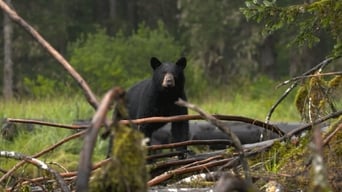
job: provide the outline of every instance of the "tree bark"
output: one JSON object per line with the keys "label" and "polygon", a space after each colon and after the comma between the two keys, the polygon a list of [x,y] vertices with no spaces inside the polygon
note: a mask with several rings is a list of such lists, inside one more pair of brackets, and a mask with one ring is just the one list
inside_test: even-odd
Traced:
{"label": "tree bark", "polygon": [[[12,23],[10,19],[6,13],[4,13],[4,26],[3,30],[4,34],[4,56],[3,85],[3,96],[5,100],[8,100],[13,98],[13,72],[12,51],[12,31],[13,33]],[[11,5],[11,0],[7,0],[5,1],[10,7]]]}
{"label": "tree bark", "polygon": [[260,50],[259,54],[260,70],[265,74],[274,78],[277,76],[277,70],[280,70],[275,66],[276,64],[276,51],[275,47],[276,37],[273,35],[269,35],[264,41],[264,42],[259,49]]}
{"label": "tree bark", "polygon": [[116,0],[109,0],[109,16],[111,20],[115,20],[116,18],[117,13],[116,12],[117,3]]}

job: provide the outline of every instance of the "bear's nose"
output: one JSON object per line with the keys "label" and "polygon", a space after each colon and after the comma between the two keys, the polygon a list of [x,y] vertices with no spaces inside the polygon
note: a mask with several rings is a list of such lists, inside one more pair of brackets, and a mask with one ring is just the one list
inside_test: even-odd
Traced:
{"label": "bear's nose", "polygon": [[175,85],[175,83],[173,75],[170,73],[166,73],[163,80],[162,86],[167,88],[170,87],[174,87]]}

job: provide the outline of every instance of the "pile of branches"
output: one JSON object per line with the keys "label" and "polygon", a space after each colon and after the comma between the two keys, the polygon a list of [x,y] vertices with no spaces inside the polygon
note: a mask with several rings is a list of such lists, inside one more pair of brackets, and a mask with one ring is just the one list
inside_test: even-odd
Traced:
{"label": "pile of branches", "polygon": [[[154,117],[134,120],[130,121],[126,120],[121,120],[117,122],[120,124],[158,122],[176,121],[196,119],[206,119],[218,127],[232,138],[234,141],[221,140],[199,141],[187,141],[176,143],[149,146],[147,147],[150,152],[162,149],[170,149],[182,146],[225,143],[233,143],[235,150],[228,151],[224,150],[214,151],[190,156],[184,159],[176,159],[173,157],[185,155],[178,152],[162,153],[148,156],[145,160],[151,164],[150,172],[153,177],[146,183],[149,187],[165,183],[172,178],[181,179],[190,175],[203,172],[209,172],[212,170],[225,170],[235,168],[242,164],[244,176],[247,183],[251,184],[252,180],[250,174],[250,169],[246,161],[246,158],[267,150],[276,142],[289,140],[291,137],[311,128],[331,118],[341,117],[342,111],[333,113],[316,121],[311,124],[295,129],[277,138],[256,143],[241,145],[232,132],[217,118],[204,112],[195,106],[183,101],[179,101],[178,104],[186,106],[200,113],[200,115],[185,115],[169,117]],[[15,177],[12,173],[26,163],[30,163],[50,173],[51,177],[41,177],[30,179],[20,178],[16,178],[17,183],[10,188],[11,190],[24,185],[41,186],[47,186],[45,184],[54,180],[62,191],[69,191],[75,187],[75,182],[77,177],[84,177],[88,175],[84,182],[89,183],[89,177],[93,172],[109,163],[111,158],[105,159],[99,162],[91,163],[91,154],[95,144],[95,140],[88,139],[97,137],[99,128],[104,126],[103,122],[110,104],[110,95],[114,96],[123,89],[115,88],[105,96],[93,118],[91,124],[87,125],[73,125],[59,124],[33,120],[16,119],[8,118],[7,123],[23,123],[38,124],[48,126],[80,130],[82,130],[63,139],[51,146],[34,155],[26,155],[15,152],[1,151],[0,156],[20,160],[11,170],[4,171],[5,174],[0,178],[0,183],[2,183],[9,177]],[[78,171],[62,173],[56,171],[38,158],[47,153],[57,148],[71,140],[82,136],[84,136],[84,145]],[[332,137],[342,128],[342,123],[336,129],[326,136],[323,140],[323,145],[327,144]],[[238,119],[250,122],[249,118],[221,115],[215,115],[225,120],[234,120]],[[274,125],[263,123],[265,127],[278,133],[278,129],[274,129]],[[110,126],[115,122],[111,121],[106,124]],[[83,188],[81,184],[88,185],[81,182],[79,187]],[[90,164],[93,165],[89,167],[85,166]],[[164,160],[159,161],[160,157]],[[78,174],[81,170],[82,174]]]}

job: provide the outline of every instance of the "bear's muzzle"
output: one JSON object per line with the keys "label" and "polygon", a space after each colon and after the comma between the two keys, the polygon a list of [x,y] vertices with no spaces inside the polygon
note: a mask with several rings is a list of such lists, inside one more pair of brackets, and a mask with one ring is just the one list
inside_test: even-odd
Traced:
{"label": "bear's muzzle", "polygon": [[166,73],[163,80],[162,85],[164,88],[170,88],[175,86],[175,80],[173,74],[169,73]]}

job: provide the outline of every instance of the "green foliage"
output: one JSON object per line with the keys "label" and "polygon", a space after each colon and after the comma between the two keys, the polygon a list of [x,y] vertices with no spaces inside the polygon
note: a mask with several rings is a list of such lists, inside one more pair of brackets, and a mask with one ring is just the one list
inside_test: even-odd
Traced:
{"label": "green foliage", "polygon": [[38,76],[34,79],[31,79],[27,77],[25,78],[24,79],[24,86],[26,86],[34,96],[38,97],[51,96],[55,93],[56,84],[57,84],[56,80],[50,79],[45,77],[41,75],[36,75]]}
{"label": "green foliage", "polygon": [[314,44],[320,41],[319,33],[324,31],[330,35],[330,36],[335,42],[332,53],[337,57],[342,55],[342,13],[342,2],[337,0],[319,0],[314,2],[295,5],[290,5],[280,6],[276,4],[276,0],[269,1],[265,0],[264,1],[254,0],[249,0],[245,2],[246,8],[241,9],[247,18],[247,19],[251,19],[264,24],[264,34],[270,34],[277,30],[284,28],[292,27],[298,31],[292,43],[300,45],[309,45],[310,47]]}
{"label": "green foliage", "polygon": [[203,69],[205,77],[210,79],[211,85],[216,84],[231,84],[249,79],[252,74],[255,70],[257,65],[255,58],[256,49],[257,45],[262,39],[258,33],[255,33],[256,29],[253,25],[246,25],[246,21],[238,8],[244,4],[240,1],[226,0],[205,1],[204,0],[179,1],[181,10],[180,19],[180,24],[184,29],[182,36],[184,42],[188,45],[189,51],[189,55],[193,58],[194,64],[198,65]]}
{"label": "green foliage", "polygon": [[156,29],[151,29],[143,24],[140,25],[138,30],[128,37],[124,36],[123,33],[119,33],[114,37],[108,36],[104,30],[100,29],[94,34],[88,34],[82,37],[70,46],[71,56],[71,63],[81,74],[95,91],[99,93],[104,92],[114,86],[121,86],[126,88],[136,82],[148,77],[151,73],[151,68],[149,62],[151,57],[155,56],[164,61],[174,61],[180,57],[182,48],[168,32],[164,28],[164,26],[161,21]]}

